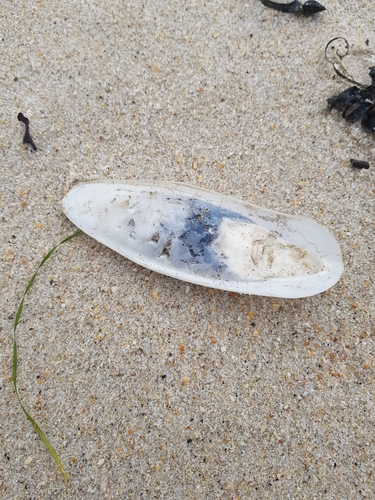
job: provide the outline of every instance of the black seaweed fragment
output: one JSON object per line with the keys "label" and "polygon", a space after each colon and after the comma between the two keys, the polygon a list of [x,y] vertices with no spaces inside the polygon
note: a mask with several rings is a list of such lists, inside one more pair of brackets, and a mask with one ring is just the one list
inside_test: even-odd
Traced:
{"label": "black seaweed fragment", "polygon": [[308,0],[303,4],[298,0],[290,1],[284,0],[284,3],[278,3],[271,0],[261,0],[262,4],[268,7],[281,12],[288,13],[301,13],[305,15],[312,15],[323,11],[327,9],[315,0]]}
{"label": "black seaweed fragment", "polygon": [[372,113],[368,113],[362,120],[362,124],[364,128],[368,129],[373,132],[375,132],[375,112],[370,112]]}
{"label": "black seaweed fragment", "polygon": [[23,139],[23,144],[30,144],[34,151],[38,150],[32,138],[31,137],[29,130],[29,119],[26,117],[21,113],[19,113],[17,117],[19,121],[23,122],[24,123],[26,128],[25,133]]}
{"label": "black seaweed fragment", "polygon": [[350,162],[353,168],[360,169],[369,169],[369,162],[360,160],[350,159]]}
{"label": "black seaweed fragment", "polygon": [[312,15],[323,11],[327,9],[325,7],[314,0],[308,0],[302,5],[304,15]]}
{"label": "black seaweed fragment", "polygon": [[369,74],[371,79],[371,84],[363,89],[356,86],[349,87],[349,88],[337,95],[332,96],[327,101],[330,112],[334,107],[343,108],[342,117],[350,123],[354,123],[362,119],[362,125],[373,132],[375,132],[375,66],[369,68],[370,70]]}

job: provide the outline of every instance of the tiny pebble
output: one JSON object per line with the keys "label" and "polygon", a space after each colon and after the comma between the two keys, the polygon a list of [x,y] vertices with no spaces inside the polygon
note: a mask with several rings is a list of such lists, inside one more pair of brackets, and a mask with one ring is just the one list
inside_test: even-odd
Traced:
{"label": "tiny pebble", "polygon": [[98,465],[100,466],[104,464],[104,459],[103,458],[98,461]]}

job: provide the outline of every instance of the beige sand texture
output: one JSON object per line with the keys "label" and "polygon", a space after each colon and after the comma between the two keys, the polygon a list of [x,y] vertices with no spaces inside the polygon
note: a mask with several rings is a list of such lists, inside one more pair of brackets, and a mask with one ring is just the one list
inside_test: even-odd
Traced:
{"label": "beige sand texture", "polygon": [[[324,59],[324,46],[333,37],[345,35],[354,51],[369,53],[363,64],[375,64],[374,1],[324,0],[327,11],[309,18],[279,13],[264,6],[259,0],[114,0],[1,1],[1,46],[1,180],[0,191],[1,223],[0,498],[5,499],[375,499],[374,318],[374,170],[374,137],[358,124],[349,125],[336,110],[327,112],[327,98],[349,87]],[[339,241],[346,265],[342,280],[327,292],[307,299],[285,300],[235,294],[192,285],[145,270],[83,235],[62,246],[42,269],[27,299],[19,328],[19,391],[23,402],[50,439],[71,478],[68,484],[17,404],[12,385],[12,325],[24,287],[48,249],[76,230],[63,213],[60,201],[75,178],[170,180],[191,183],[287,213],[303,214],[326,226]],[[22,144],[24,125],[16,120],[19,111],[28,117],[37,152]],[[350,158],[370,161],[370,170],[354,170],[349,164]]]}

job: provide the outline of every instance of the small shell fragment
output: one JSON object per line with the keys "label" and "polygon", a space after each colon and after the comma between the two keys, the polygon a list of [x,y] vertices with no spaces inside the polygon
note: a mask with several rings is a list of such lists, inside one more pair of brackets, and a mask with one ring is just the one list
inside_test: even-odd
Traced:
{"label": "small shell fragment", "polygon": [[343,271],[343,264],[339,245],[327,229],[315,222],[302,216],[287,215],[246,203],[237,199],[187,184],[167,182],[158,183],[103,180],[85,183],[76,183],[63,199],[63,209],[70,220],[87,234],[129,259],[149,269],[190,283],[242,293],[268,296],[294,298],[310,296],[328,289],[338,281]]}

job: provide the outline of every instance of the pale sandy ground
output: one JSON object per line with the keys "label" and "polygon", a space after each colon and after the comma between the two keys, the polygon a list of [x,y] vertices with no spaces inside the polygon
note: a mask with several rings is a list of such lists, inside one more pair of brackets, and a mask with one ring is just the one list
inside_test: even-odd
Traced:
{"label": "pale sandy ground", "polygon": [[[374,178],[374,138],[357,124],[348,126],[337,111],[327,113],[326,98],[347,88],[324,59],[324,46],[334,36],[345,36],[355,50],[375,52],[375,2],[324,0],[327,11],[312,18],[294,17],[267,9],[257,0],[176,1],[168,0],[47,1],[3,0],[0,5],[1,98],[1,331],[0,498],[7,499],[375,499],[374,454]],[[287,300],[232,294],[183,283],[140,268],[84,235],[60,248],[41,272],[27,299],[19,332],[19,388],[24,403],[49,437],[71,477],[68,485],[19,407],[13,392],[11,373],[13,317],[25,286],[45,252],[75,229],[62,212],[61,200],[72,180],[106,178],[186,181],[288,213],[304,214],[327,226],[341,244],[346,270],[340,282],[329,291],[309,299]],[[16,120],[19,111],[29,117],[37,153],[22,145],[24,126]],[[351,157],[370,161],[370,170],[355,171],[348,164]]]}

